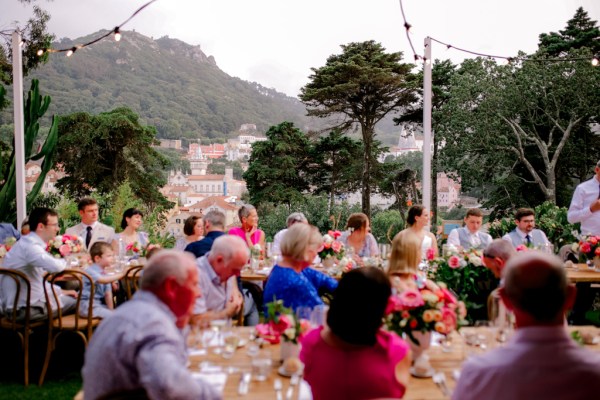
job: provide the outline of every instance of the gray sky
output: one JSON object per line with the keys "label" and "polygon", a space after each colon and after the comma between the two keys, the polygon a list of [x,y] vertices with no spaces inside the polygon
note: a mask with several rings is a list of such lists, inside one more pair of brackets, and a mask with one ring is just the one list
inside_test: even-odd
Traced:
{"label": "gray sky", "polygon": [[[157,0],[123,28],[157,38],[167,35],[201,47],[206,54],[214,56],[219,67],[230,75],[257,82],[295,97],[311,73],[310,68],[322,66],[329,55],[340,52],[340,44],[369,40],[379,41],[390,51],[404,51],[406,61],[412,62],[413,58],[405,33],[398,0],[305,0],[292,2],[287,0]],[[513,56],[520,50],[531,52],[537,49],[538,34],[563,29],[578,7],[583,6],[593,20],[600,21],[600,0],[404,0],[404,9],[408,20],[413,27],[411,36],[418,54],[423,54],[423,38],[429,36],[453,45],[482,53]],[[111,29],[122,22],[147,0],[56,0],[49,2],[38,0],[38,4],[52,15],[48,28],[58,37],[79,37],[104,29]],[[31,13],[31,6],[21,4],[16,0],[4,0],[0,17],[0,29],[11,28],[17,20],[22,26]],[[450,59],[457,63],[470,56],[438,45],[433,45],[433,58]]]}

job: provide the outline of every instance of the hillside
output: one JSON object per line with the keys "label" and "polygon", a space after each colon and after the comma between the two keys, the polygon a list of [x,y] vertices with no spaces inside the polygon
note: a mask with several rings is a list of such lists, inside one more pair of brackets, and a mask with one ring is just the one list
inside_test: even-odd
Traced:
{"label": "hillside", "polygon": [[[216,138],[229,136],[244,123],[255,123],[260,132],[264,132],[270,126],[287,120],[306,130],[310,128],[304,106],[297,100],[271,89],[230,76],[218,68],[214,58],[203,53],[199,46],[192,46],[179,40],[166,37],[155,40],[135,32],[127,31],[119,43],[109,40],[102,41],[92,46],[78,50],[72,57],[66,57],[62,54],[52,54],[49,62],[33,72],[24,85],[28,90],[30,78],[39,78],[42,92],[52,96],[51,114],[66,114],[78,111],[97,113],[110,110],[119,106],[127,106],[139,114],[147,124],[156,126],[160,138],[201,137]],[[99,32],[86,37],[73,40],[63,39],[53,46],[63,48],[84,42],[103,33]],[[8,108],[1,117],[2,122],[11,121]]]}

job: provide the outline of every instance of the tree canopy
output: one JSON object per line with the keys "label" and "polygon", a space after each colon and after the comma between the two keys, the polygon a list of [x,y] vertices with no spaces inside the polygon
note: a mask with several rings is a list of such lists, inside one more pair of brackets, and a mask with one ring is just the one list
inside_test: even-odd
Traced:
{"label": "tree canopy", "polygon": [[111,192],[127,180],[139,198],[150,208],[169,203],[157,189],[167,183],[162,173],[168,165],[168,161],[151,147],[157,143],[155,128],[141,125],[137,115],[128,108],[118,108],[111,111],[94,115],[82,112],[60,117],[57,162],[61,164],[67,175],[59,180],[57,185],[62,193],[67,192],[77,196],[88,195],[94,190],[100,193]]}
{"label": "tree canopy", "polygon": [[342,118],[335,126],[343,131],[358,125],[362,134],[363,148],[362,197],[362,210],[370,216],[371,177],[373,166],[376,161],[373,156],[373,143],[375,135],[375,125],[391,111],[408,108],[416,101],[416,89],[414,75],[410,72],[414,65],[402,63],[402,52],[386,53],[382,45],[373,41],[342,45],[342,53],[329,56],[325,65],[319,68],[312,68],[313,73],[310,77],[311,81],[301,89],[300,98],[306,105],[309,116]]}

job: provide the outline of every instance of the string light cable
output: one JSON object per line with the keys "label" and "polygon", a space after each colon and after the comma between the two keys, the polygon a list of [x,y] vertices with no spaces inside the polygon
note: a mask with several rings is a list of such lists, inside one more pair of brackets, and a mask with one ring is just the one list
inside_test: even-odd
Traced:
{"label": "string light cable", "polygon": [[[41,48],[36,51],[37,56],[42,56],[46,53],[66,53],[66,56],[69,57],[73,55],[76,51],[82,48],[90,46],[114,34],[114,41],[120,41],[122,36],[121,32],[121,28],[129,22],[144,9],[153,3],[158,0],[151,0],[140,7],[130,16],[122,23],[106,33],[90,41],[85,43],[72,46],[72,47],[60,49],[48,48]],[[27,42],[24,40],[21,43],[22,45]]]}
{"label": "string light cable", "polygon": [[[447,50],[452,49],[472,55],[493,59],[506,60],[506,62],[510,63],[517,60],[524,61],[551,62],[583,61],[590,61],[593,66],[597,66],[600,65],[600,54],[593,55],[591,59],[588,57],[583,57],[561,58],[556,57],[552,58],[542,58],[529,56],[519,57],[515,57],[487,54],[478,52],[455,46],[437,39],[430,37],[431,41],[439,44],[445,46]],[[399,0],[401,12],[407,37],[411,48],[413,52],[415,61],[421,60],[425,63],[429,63],[431,62],[424,57],[417,54],[411,39],[409,30],[413,26],[407,22],[406,16],[403,8],[403,4],[402,0]]]}

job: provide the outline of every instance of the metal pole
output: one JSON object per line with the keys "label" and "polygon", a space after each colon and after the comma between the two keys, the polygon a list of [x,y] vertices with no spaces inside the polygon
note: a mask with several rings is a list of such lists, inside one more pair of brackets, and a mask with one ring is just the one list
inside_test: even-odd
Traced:
{"label": "metal pole", "polygon": [[422,181],[423,205],[427,210],[431,211],[431,178],[431,148],[433,136],[431,127],[432,111],[432,70],[431,47],[431,37],[426,37],[424,41],[425,51],[425,57],[423,65],[424,75],[423,110],[423,132],[424,136],[423,147],[423,179]]}
{"label": "metal pole", "polygon": [[27,214],[25,182],[24,118],[23,91],[23,86],[22,51],[21,53],[22,39],[20,33],[16,30],[12,35],[12,56],[13,78],[14,127],[14,140],[16,180],[17,228],[21,230],[21,225]]}

